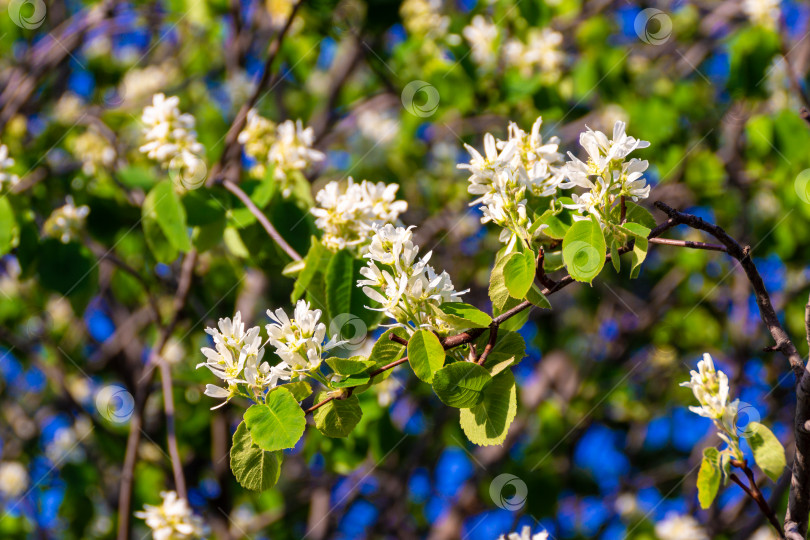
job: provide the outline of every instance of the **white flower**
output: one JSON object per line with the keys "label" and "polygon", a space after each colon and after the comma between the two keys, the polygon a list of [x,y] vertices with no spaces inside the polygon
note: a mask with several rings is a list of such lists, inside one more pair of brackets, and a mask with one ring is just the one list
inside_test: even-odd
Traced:
{"label": "white flower", "polygon": [[[581,187],[590,191],[581,195],[573,194],[574,204],[564,206],[577,210],[586,217],[590,214],[596,216],[604,223],[614,202],[620,197],[624,196],[636,200],[648,197],[650,189],[643,177],[643,172],[648,168],[648,162],[636,159],[625,160],[634,150],[649,147],[650,143],[627,135],[625,131],[626,124],[621,121],[615,121],[611,140],[604,133],[587,128],[580,136],[580,143],[588,155],[586,162],[581,160],[569,152],[570,159],[562,169],[562,175],[568,180],[560,184],[561,188]],[[574,219],[583,219],[582,215]]]}
{"label": "white flower", "polygon": [[326,157],[323,153],[313,148],[314,140],[314,131],[312,127],[304,128],[302,121],[288,120],[277,126],[275,140],[270,147],[268,155],[269,161],[274,164],[274,173],[276,180],[282,184],[282,193],[286,198],[291,192],[292,188],[289,177],[289,173],[305,169],[312,163],[323,161]]}
{"label": "white flower", "polygon": [[449,275],[445,272],[438,273],[428,264],[431,252],[417,259],[419,249],[411,240],[413,227],[396,227],[390,224],[375,228],[373,237],[364,257],[370,259],[367,265],[359,271],[365,279],[358,280],[357,284],[370,299],[380,304],[376,309],[383,312],[396,321],[395,326],[400,326],[412,331],[416,328],[430,328],[440,333],[446,332],[451,328],[436,315],[436,308],[443,303],[458,301],[463,292],[456,292]]}
{"label": "white flower", "polygon": [[276,349],[276,353],[291,370],[298,372],[309,371],[317,368],[321,362],[323,351],[336,345],[335,337],[325,346],[326,327],[324,323],[320,322],[321,310],[310,310],[310,303],[299,299],[294,310],[294,316],[291,320],[283,309],[267,310],[267,314],[273,322],[265,326],[269,336],[268,342]]}
{"label": "white flower", "polygon": [[[241,318],[241,313],[237,312],[233,319],[225,318],[219,320],[217,328],[206,328],[205,332],[213,337],[215,348],[201,348],[206,361],[197,365],[197,368],[205,366],[226,384],[226,388],[218,387],[210,384],[206,386],[205,394],[211,397],[225,399],[223,403],[213,408],[222,407],[235,396],[240,395],[238,384],[247,384],[252,394],[253,399],[262,400],[267,390],[275,386],[281,377],[272,378],[267,375],[272,369],[266,362],[262,362],[265,351],[260,334],[260,327],[256,326],[246,330]],[[278,370],[283,370],[287,366],[281,366]]]}
{"label": "white flower", "polygon": [[393,141],[399,131],[399,122],[391,111],[381,111],[376,108],[365,108],[357,114],[357,126],[361,134],[376,145],[380,145],[384,146]]}
{"label": "white flower", "polygon": [[408,32],[416,35],[437,38],[444,36],[446,34],[450,21],[448,17],[440,14],[441,0],[406,0],[401,4],[400,12],[404,25]]}
{"label": "white flower", "polygon": [[529,32],[528,40],[526,44],[515,38],[510,39],[506,44],[504,49],[506,62],[508,65],[516,67],[525,75],[531,75],[535,68],[539,68],[545,79],[549,81],[559,76],[560,69],[565,59],[565,55],[560,48],[564,39],[560,33],[544,27],[542,30],[534,29]]}
{"label": "white flower", "polygon": [[344,190],[338,182],[330,182],[315,196],[319,206],[310,210],[316,217],[316,226],[324,232],[321,242],[332,251],[348,248],[359,249],[367,243],[375,225],[382,225],[386,223],[397,223],[399,215],[408,209],[407,202],[395,200],[399,184],[372,183],[365,180],[358,184],[350,177]]}
{"label": "white flower", "polygon": [[3,144],[0,144],[0,191],[4,191],[7,187],[13,187],[19,183],[20,179],[16,174],[8,172],[11,167],[15,164],[15,160],[10,157],[7,146]]}
{"label": "white flower", "polygon": [[71,196],[67,196],[65,205],[53,211],[49,218],[46,220],[43,226],[43,231],[45,235],[57,238],[63,243],[68,243],[73,240],[78,238],[81,231],[84,226],[85,220],[90,210],[88,206],[84,205],[76,207]]}
{"label": "white flower", "polygon": [[149,97],[170,86],[178,77],[180,72],[175,64],[171,60],[160,64],[151,64],[141,69],[131,69],[125,74],[119,87],[118,92],[128,106],[141,106]]}
{"label": "white flower", "polygon": [[25,467],[19,462],[15,462],[5,461],[0,464],[0,491],[5,497],[12,498],[22,495],[28,487],[29,483],[28,473]]}
{"label": "white flower", "polygon": [[200,158],[196,157],[204,153],[204,148],[197,140],[197,134],[195,130],[195,120],[192,115],[179,112],[179,98],[175,96],[167,98],[162,93],[154,94],[152,105],[145,107],[141,119],[144,125],[144,136],[145,144],[141,146],[139,150],[150,158],[156,160],[162,167],[175,169],[180,178],[193,178],[198,171]]}
{"label": "white flower", "polygon": [[275,141],[275,131],[276,127],[274,123],[260,115],[256,110],[252,109],[248,112],[246,124],[238,136],[238,142],[244,146],[245,154],[257,162],[250,171],[254,177],[263,178],[266,173],[266,166],[271,144]]}
{"label": "white flower", "polygon": [[687,515],[682,515],[674,513],[669,513],[664,519],[655,524],[655,532],[660,540],[709,540],[709,536],[696,520],[692,517]]}
{"label": "white flower", "polygon": [[544,531],[531,535],[531,526],[524,526],[520,532],[510,532],[507,536],[501,535],[498,540],[547,540],[549,536],[548,532]]}
{"label": "white flower", "polygon": [[780,0],[743,0],[742,6],[743,10],[752,23],[760,25],[766,28],[773,29],[777,29],[780,16]]}
{"label": "white flower", "polygon": [[498,29],[496,25],[488,21],[481,15],[476,15],[472,20],[471,24],[467,26],[463,29],[462,34],[470,44],[472,56],[473,60],[480,66],[485,67],[490,67],[495,64],[497,57],[495,49],[495,45],[498,35]]}
{"label": "white flower", "polygon": [[729,391],[728,378],[724,372],[716,370],[712,358],[708,353],[704,353],[702,360],[698,362],[698,371],[690,370],[691,380],[680,384],[680,386],[691,388],[701,407],[690,407],[691,411],[701,416],[714,419],[721,418],[724,414],[728,403]]}
{"label": "white flower", "polygon": [[160,506],[145,505],[144,510],[133,513],[137,517],[143,519],[152,530],[153,540],[176,540],[201,538],[208,534],[207,527],[201,518],[195,515],[185,499],[179,498],[175,491],[164,491],[160,493],[163,500]]}
{"label": "white flower", "polygon": [[100,170],[112,167],[115,161],[117,155],[115,150],[106,138],[99,134],[95,129],[91,129],[80,135],[73,141],[73,150],[76,156],[82,163],[82,171],[89,176],[94,175]]}
{"label": "white flower", "polygon": [[[527,211],[527,196],[542,197],[556,197],[558,189],[563,186],[563,176],[560,168],[562,156],[557,152],[559,140],[554,136],[545,143],[540,133],[543,119],[539,117],[534,123],[529,135],[514,123],[510,123],[508,130],[508,140],[497,140],[488,132],[484,138],[484,156],[468,145],[464,145],[472,156],[469,164],[460,164],[457,168],[470,170],[468,193],[481,196],[469,204],[483,204],[481,223],[493,222],[503,228],[500,235],[500,241],[507,243],[510,251],[519,238],[527,245],[531,240],[529,231],[532,223]],[[537,235],[544,227],[539,228],[532,234]]]}
{"label": "white flower", "polygon": [[56,431],[52,440],[46,445],[45,452],[49,460],[56,466],[58,466],[65,462],[76,462],[81,461],[85,455],[83,448],[79,445],[80,441],[76,433],[72,427],[62,427]]}

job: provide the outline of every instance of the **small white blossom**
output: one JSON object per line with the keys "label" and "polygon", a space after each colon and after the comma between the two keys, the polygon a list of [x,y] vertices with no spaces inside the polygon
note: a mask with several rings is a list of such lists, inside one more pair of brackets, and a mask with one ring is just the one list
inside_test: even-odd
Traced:
{"label": "small white blossom", "polygon": [[563,63],[565,59],[565,55],[561,48],[563,37],[560,33],[544,27],[542,30],[536,29],[531,30],[526,44],[515,38],[510,39],[506,44],[504,49],[506,64],[517,68],[525,75],[529,76],[538,68],[546,80],[552,80],[558,77]]}
{"label": "small white blossom", "polygon": [[655,524],[655,532],[660,540],[709,540],[709,536],[694,517],[686,515],[671,513],[666,516],[664,520],[660,521]]}
{"label": "small white blossom", "polygon": [[507,535],[501,535],[497,540],[547,540],[549,536],[548,532],[544,531],[532,535],[530,526],[525,526],[521,529],[520,533],[516,532],[512,532]]}
{"label": "small white blossom", "polygon": [[115,150],[108,140],[92,128],[80,135],[73,141],[73,151],[78,159],[82,162],[82,171],[89,176],[95,175],[100,170],[107,169],[113,166],[117,156]]}
{"label": "small white blossom", "polygon": [[406,30],[410,33],[421,36],[428,36],[435,39],[444,36],[447,32],[450,21],[447,16],[441,15],[440,10],[442,6],[441,0],[406,0],[401,4],[400,13]]}
{"label": "small white blossom", "polygon": [[473,60],[480,66],[486,68],[491,67],[497,62],[496,41],[498,37],[498,29],[496,25],[488,21],[481,15],[476,15],[472,20],[471,24],[467,26],[463,29],[462,34],[470,45]]}
{"label": "small white blossom", "polygon": [[0,144],[0,191],[4,191],[8,188],[16,186],[20,180],[19,176],[10,172],[9,169],[14,166],[15,160],[9,156],[8,148],[5,144]]}
{"label": "small white blossom", "polygon": [[334,347],[337,343],[335,337],[325,346],[326,326],[320,319],[322,314],[321,310],[310,310],[310,304],[303,300],[299,300],[296,305],[292,320],[283,309],[267,310],[267,314],[273,322],[265,326],[269,336],[269,343],[276,348],[275,352],[292,371],[299,372],[309,371],[317,368],[320,364],[324,350]]}
{"label": "small white blossom", "polygon": [[781,0],[743,0],[742,5],[743,11],[752,23],[771,29],[777,29],[780,16],[780,6]]}
{"label": "small white blossom", "polygon": [[650,143],[627,135],[625,131],[626,123],[617,120],[613,129],[613,138],[609,139],[603,132],[588,129],[580,135],[580,144],[587,152],[587,161],[583,161],[569,152],[570,159],[561,170],[567,181],[559,186],[563,188],[579,187],[587,189],[588,193],[571,195],[575,202],[565,207],[577,210],[582,216],[574,216],[575,219],[587,219],[587,215],[594,215],[604,223],[613,204],[620,196],[628,197],[635,201],[649,196],[650,189],[642,175],[648,166],[648,162],[634,158],[624,161],[635,149],[648,148]]}
{"label": "small white blossom", "polygon": [[27,470],[20,462],[5,461],[0,464],[0,493],[5,497],[13,498],[22,495],[28,487],[29,483],[29,479]]}
{"label": "small white blossom", "polygon": [[67,196],[65,205],[53,211],[49,218],[46,220],[43,226],[43,231],[45,235],[58,239],[63,243],[67,243],[78,238],[80,233],[84,226],[85,220],[90,210],[88,206],[84,205],[76,207],[71,196]]}
{"label": "small white blossom", "polygon": [[[543,118],[537,118],[529,135],[514,123],[510,123],[508,130],[508,140],[498,141],[488,132],[484,138],[484,156],[470,146],[464,145],[472,156],[468,164],[459,164],[457,168],[470,170],[468,192],[479,197],[469,204],[482,204],[482,223],[492,222],[502,227],[500,241],[507,243],[510,251],[519,238],[527,245],[531,240],[529,231],[532,223],[527,211],[527,197],[555,197],[564,180],[560,168],[562,156],[557,152],[559,140],[554,136],[545,143],[540,133]],[[545,227],[539,227],[535,234]]]}
{"label": "small white blossom", "polygon": [[155,160],[164,168],[176,170],[181,179],[194,179],[198,175],[201,162],[200,155],[204,152],[204,148],[197,140],[197,134],[195,130],[195,120],[192,115],[179,112],[179,98],[175,96],[167,98],[163,93],[154,94],[152,105],[145,107],[141,119],[144,125],[144,136],[145,144],[141,146],[139,150],[150,158]]}
{"label": "small white blossom", "polygon": [[125,74],[119,87],[118,92],[128,106],[139,107],[152,96],[158,93],[161,89],[169,87],[179,76],[179,69],[171,60],[160,64],[151,64],[141,69],[131,69]]}
{"label": "small white blossom", "polygon": [[246,125],[237,140],[244,145],[246,154],[255,160],[256,164],[251,171],[254,176],[264,177],[268,166],[272,166],[274,178],[280,184],[284,198],[291,194],[293,186],[292,173],[306,169],[311,164],[325,160],[325,154],[313,148],[315,137],[313,127],[304,127],[301,120],[294,121],[288,120],[277,126],[254,110],[250,110]]}
{"label": "small white blossom", "polygon": [[456,292],[449,275],[445,272],[437,273],[428,263],[431,252],[417,259],[419,249],[412,241],[412,227],[406,228],[388,224],[376,228],[367,252],[364,256],[371,260],[359,271],[364,278],[356,283],[369,298],[381,305],[378,309],[396,321],[395,326],[400,326],[412,331],[416,328],[430,328],[440,333],[448,332],[451,328],[436,315],[436,308],[443,303],[458,301],[463,292]]}
{"label": "small white blossom", "polygon": [[177,540],[202,538],[208,534],[207,528],[201,517],[194,514],[187,501],[179,497],[175,491],[164,491],[160,493],[163,500],[160,506],[145,505],[143,511],[134,512],[135,517],[145,520],[146,524],[152,529],[153,540]]}
{"label": "small white blossom", "polygon": [[338,182],[329,182],[316,196],[318,207],[311,209],[312,214],[316,216],[315,225],[324,232],[321,242],[332,251],[348,248],[358,249],[367,243],[375,225],[382,225],[386,223],[397,223],[399,215],[407,210],[407,202],[395,200],[399,184],[372,183],[365,180],[358,184],[350,177],[344,190]]}

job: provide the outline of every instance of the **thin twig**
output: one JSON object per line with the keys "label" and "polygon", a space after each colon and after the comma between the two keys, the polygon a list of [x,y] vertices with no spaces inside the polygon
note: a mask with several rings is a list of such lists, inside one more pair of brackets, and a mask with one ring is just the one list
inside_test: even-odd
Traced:
{"label": "thin twig", "polygon": [[737,476],[732,473],[729,475],[730,479],[739,485],[751,499],[755,501],[761,511],[778,533],[780,538],[784,538],[782,527],[777,518],[775,513],[761,492],[756,483],[753,472],[748,466],[746,461],[732,460],[729,463],[743,471],[748,479],[750,486],[746,486]]}
{"label": "thin twig", "polygon": [[221,183],[227,190],[236,195],[256,218],[268,234],[279,246],[287,255],[295,261],[303,259],[285,240],[272,224],[266,216],[255,204],[245,192],[235,183],[229,180],[225,180]]}
{"label": "thin twig", "polygon": [[649,242],[655,244],[667,245],[697,249],[723,252],[727,252],[727,248],[723,245],[684,240],[657,238],[653,238],[648,240]]}

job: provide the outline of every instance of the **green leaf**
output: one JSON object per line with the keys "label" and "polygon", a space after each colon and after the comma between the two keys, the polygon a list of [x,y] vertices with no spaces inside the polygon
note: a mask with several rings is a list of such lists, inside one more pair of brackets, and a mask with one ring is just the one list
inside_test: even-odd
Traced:
{"label": "green leaf", "polygon": [[428,330],[424,329],[418,331],[413,334],[408,343],[407,349],[409,362],[414,372],[419,379],[428,383],[432,383],[434,373],[443,366],[445,358],[445,351],[435,334]]}
{"label": "green leaf", "polygon": [[535,252],[528,250],[522,253],[514,253],[509,256],[506,261],[503,269],[505,285],[511,297],[519,299],[524,299],[535,278],[536,265]]}
{"label": "green leaf", "polygon": [[506,304],[510,299],[510,295],[505,283],[504,274],[504,267],[509,257],[503,256],[500,251],[496,257],[496,261],[490,276],[490,280],[488,292],[490,298],[493,304],[493,309],[503,309]]}
{"label": "green leaf", "polygon": [[561,249],[556,251],[546,251],[544,257],[543,266],[546,273],[550,273],[560,269],[564,267],[564,263]]}
{"label": "green leaf", "polygon": [[718,450],[714,447],[704,448],[703,457],[697,479],[698,498],[702,509],[706,509],[710,507],[718,492],[721,483],[722,471],[720,464],[720,455]]}
{"label": "green leaf", "polygon": [[[316,428],[326,436],[336,438],[348,436],[361,419],[362,415],[362,411],[360,407],[358,398],[353,395],[343,399],[334,399],[314,411],[313,416]],[[326,398],[326,392],[320,392],[316,398],[316,402],[319,402]]]}
{"label": "green leaf", "polygon": [[786,466],[786,461],[784,448],[780,442],[769,428],[758,422],[750,422],[746,428],[747,441],[752,450],[756,462],[760,469],[772,480],[776,482],[782,474]]}
{"label": "green leaf", "polygon": [[472,408],[460,410],[460,424],[465,434],[472,443],[483,446],[502,444],[506,437],[510,426],[515,417],[517,408],[515,379],[510,370],[505,370],[493,378],[484,390],[483,400]]}
{"label": "green leaf", "polygon": [[155,258],[159,262],[170,263],[176,259],[178,255],[178,250],[170,243],[156,219],[149,215],[144,214],[141,223],[146,241],[149,248]]}
{"label": "green leaf", "polygon": [[266,404],[255,404],[248,408],[244,415],[244,419],[255,443],[261,448],[267,451],[274,451],[294,447],[303,434],[306,425],[305,414],[292,394],[282,386],[267,395]]}
{"label": "green leaf", "polygon": [[309,286],[314,276],[319,272],[323,272],[328,265],[331,254],[314,235],[311,240],[310,248],[304,260],[299,262],[304,265],[294,285],[290,301],[294,303],[302,296]]}
{"label": "green leaf", "polygon": [[[363,279],[359,272],[364,265],[363,261],[354,259],[351,253],[347,250],[342,250],[330,256],[325,275],[326,293],[326,302],[329,318],[333,323],[337,319],[339,323],[345,323],[341,316],[346,317],[352,315],[360,319],[365,326],[363,334],[379,320],[379,313],[365,308],[366,305],[373,307],[377,306],[357,285],[357,280]],[[354,325],[350,325],[352,329],[351,339],[355,338],[358,330]],[[355,317],[347,317],[351,320]]]}
{"label": "green leaf", "polygon": [[229,251],[235,256],[246,259],[250,257],[250,251],[244,243],[237,229],[232,226],[226,226],[223,235],[224,242]]}
{"label": "green leaf", "polygon": [[455,362],[444,367],[435,373],[433,381],[433,389],[442,402],[449,406],[459,408],[470,408],[481,402],[483,398],[483,391],[492,378],[484,367],[472,362]]}
{"label": "green leaf", "polygon": [[372,361],[368,360],[361,356],[356,356],[348,359],[335,357],[326,359],[327,365],[336,373],[342,375],[353,375],[362,373],[371,368],[376,364]]}
{"label": "green leaf", "polygon": [[82,245],[75,242],[64,244],[57,239],[47,238],[40,245],[40,258],[38,266],[39,283],[44,287],[69,297],[76,306],[85,306],[95,292],[98,286],[98,267],[97,260],[89,249]]}
{"label": "green leaf", "polygon": [[[519,333],[510,331],[505,331],[501,328],[498,334],[498,338],[495,345],[486,359],[483,367],[486,368],[493,377],[498,374],[511,365],[519,363],[526,355],[526,348],[524,339]],[[489,331],[486,331],[476,342],[477,350],[482,351],[489,339]]]}
{"label": "green leaf", "polygon": [[125,187],[136,188],[145,189],[153,186],[156,182],[156,178],[151,168],[138,167],[134,166],[128,166],[117,170],[117,177]]}
{"label": "green leaf", "polygon": [[571,223],[564,220],[565,214],[561,213],[555,214],[553,210],[548,209],[541,215],[537,217],[532,225],[530,232],[533,232],[542,225],[549,225],[541,232],[550,238],[562,241],[567,231],[571,226]]}
{"label": "green leaf", "polygon": [[446,302],[437,307],[441,313],[440,317],[448,323],[460,329],[479,328],[486,328],[491,324],[492,320],[490,316],[471,305],[461,302]]}
{"label": "green leaf", "polygon": [[600,273],[606,260],[606,244],[603,232],[597,220],[582,220],[574,223],[567,233],[563,242],[563,257],[569,274],[578,281],[591,283],[596,276]]}
{"label": "green leaf", "polygon": [[0,256],[7,254],[17,243],[19,236],[19,228],[16,221],[11,203],[7,195],[0,197]]}
{"label": "green leaf", "polygon": [[[374,363],[372,371],[383,367],[401,358],[406,349],[405,345],[396,342],[389,339],[389,335],[393,333],[407,340],[407,335],[404,329],[400,328],[391,328],[380,336],[373,346],[368,359]],[[391,374],[393,370],[390,369],[375,376],[370,385],[356,389],[354,393],[360,393],[368,389],[371,384],[376,384],[388,378]]]}
{"label": "green leaf", "polygon": [[312,394],[312,389],[310,385],[307,381],[296,381],[294,382],[290,382],[276,388],[284,388],[292,394],[296,401],[300,402],[302,401]]}
{"label": "green leaf", "polygon": [[637,204],[630,201],[626,201],[626,213],[625,217],[627,222],[637,223],[651,230],[657,226],[657,223],[653,215],[645,208]]}
{"label": "green leaf", "polygon": [[628,222],[622,225],[622,229],[630,233],[633,237],[643,239],[647,239],[651,231],[651,230],[643,225],[636,223],[632,222]]}
{"label": "green leaf", "polygon": [[159,183],[148,193],[143,202],[142,211],[145,220],[148,217],[156,221],[168,240],[179,251],[189,251],[192,247],[187,228],[185,210],[177,194],[171,181],[166,180]]}
{"label": "green leaf", "polygon": [[648,240],[645,238],[636,238],[631,256],[631,269],[630,278],[636,278],[639,274],[641,265],[646,258],[648,250]]}
{"label": "green leaf", "polygon": [[617,273],[619,273],[621,268],[619,249],[618,242],[614,239],[613,239],[610,246],[611,256],[611,261],[614,268]]}
{"label": "green leaf", "polygon": [[254,443],[245,422],[241,422],[233,436],[233,444],[230,451],[230,461],[231,469],[238,483],[245,488],[254,491],[264,491],[275,485],[279,478],[283,456],[281,451],[272,452],[264,451]]}
{"label": "green leaf", "polygon": [[370,382],[370,376],[366,374],[357,374],[355,375],[345,376],[340,380],[331,382],[330,386],[335,389],[364,386]]}
{"label": "green leaf", "polygon": [[533,283],[531,287],[526,296],[526,299],[534,305],[534,306],[546,309],[551,309],[552,307],[547,297],[543,294],[541,290],[537,285]]}

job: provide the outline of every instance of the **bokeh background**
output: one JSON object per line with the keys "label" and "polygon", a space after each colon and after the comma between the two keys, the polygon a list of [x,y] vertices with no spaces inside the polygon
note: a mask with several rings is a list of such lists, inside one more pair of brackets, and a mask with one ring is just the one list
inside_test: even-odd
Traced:
{"label": "bokeh background", "polygon": [[[349,439],[327,439],[312,429],[287,457],[279,485],[259,495],[240,488],[228,470],[229,438],[242,413],[237,405],[211,412],[212,400],[200,394],[210,374],[194,369],[208,340],[202,329],[239,309],[248,320],[263,325],[267,308],[288,307],[292,281],[280,273],[289,260],[239,202],[220,187],[202,187],[184,197],[200,252],[188,297],[169,341],[178,441],[191,503],[220,539],[416,538],[490,540],[526,524],[555,538],[656,539],[655,524],[674,514],[694,515],[712,538],[770,538],[760,513],[735,485],[725,487],[711,511],[699,511],[694,484],[702,447],[719,443],[709,421],[687,411],[692,392],[678,386],[706,350],[729,375],[745,418],[764,419],[792,454],[793,377],[783,357],[760,351],[769,344],[749,285],[738,266],[725,254],[654,246],[637,281],[607,269],[592,286],[575,284],[552,297],[553,311],[534,310],[521,331],[529,354],[517,368],[519,411],[503,447],[477,448],[465,441],[455,410],[446,407],[404,367],[388,383],[361,395],[364,417]],[[397,1],[307,0],[297,10],[257,109],[276,122],[299,118],[312,127],[326,161],[306,171],[311,188],[286,199],[261,195],[243,172],[244,187],[293,247],[304,254],[313,233],[312,196],[325,182],[348,177],[398,183],[419,245],[434,251],[432,264],[448,271],[468,302],[489,310],[486,288],[499,232],[481,225],[458,164],[469,160],[463,142],[479,147],[485,131],[504,138],[510,119],[526,129],[542,114],[544,135],[559,135],[564,149],[581,155],[577,140],[585,125],[609,132],[616,120],[627,121],[629,134],[652,143],[638,155],[650,161],[651,200],[661,200],[723,226],[742,243],[749,244],[784,324],[803,354],[810,237],[810,129],[799,113],[807,98],[810,4],[793,0],[661,2],[542,0],[413,0]],[[167,174],[139,152],[142,109],[156,92],[179,96],[182,110],[194,114],[209,170],[222,153],[225,133],[262,74],[267,53],[294,8],[287,0],[47,1],[0,0],[0,139],[16,162],[10,170],[21,178],[0,214],[0,464],[22,464],[24,489],[0,482],[0,538],[115,538],[122,469],[138,380],[159,332],[148,304],[169,314],[183,260],[156,262],[139,223],[144,192]],[[156,377],[145,400],[130,512],[159,501],[158,491],[173,488],[162,399]],[[47,236],[42,225],[69,198],[90,208],[85,229],[66,245]],[[784,516],[789,475],[762,488]],[[141,520],[132,519],[133,539],[150,534]],[[669,237],[706,240],[693,232],[673,229]]]}

